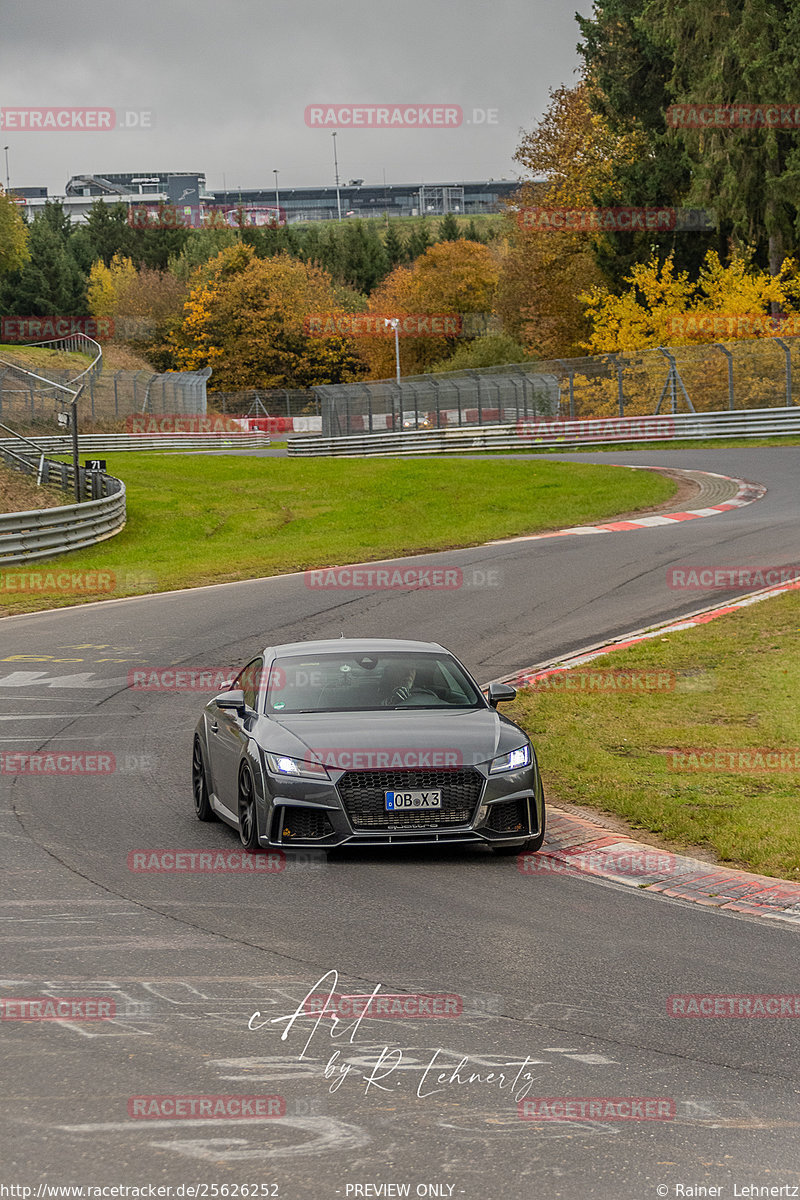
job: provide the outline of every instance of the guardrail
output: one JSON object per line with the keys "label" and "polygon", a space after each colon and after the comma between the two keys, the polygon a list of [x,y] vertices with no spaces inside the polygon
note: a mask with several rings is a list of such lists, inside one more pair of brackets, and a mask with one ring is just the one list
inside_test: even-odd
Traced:
{"label": "guardrail", "polygon": [[[0,565],[10,565],[48,557],[92,545],[119,532],[126,522],[126,494],[123,482],[103,472],[79,468],[76,492],[88,498],[83,502],[38,510],[0,514]],[[75,486],[73,464],[51,462],[31,443],[18,436],[15,440],[16,449],[0,445],[0,457],[9,466],[25,474],[36,474],[38,484],[57,485],[64,491]]]}
{"label": "guardrail", "polygon": [[785,436],[800,434],[800,406],[763,409],[601,419],[554,421],[536,419],[505,425],[373,434],[325,438],[305,437],[288,439],[289,456],[335,455],[340,456],[383,455],[387,456],[462,453],[478,450],[579,449],[591,446],[661,441],[667,442],[691,439]]}
{"label": "guardrail", "polygon": [[[149,450],[214,449],[233,445],[245,449],[270,447],[271,439],[267,433],[241,433],[129,434],[105,433],[79,436],[81,453],[91,456],[101,453],[124,452],[138,450]],[[72,449],[71,438],[55,435],[33,436],[27,440],[43,453],[70,454]],[[17,439],[0,439],[0,449],[14,446]]]}
{"label": "guardrail", "polygon": [[95,500],[46,509],[0,515],[0,566],[17,564],[53,556],[93,545],[119,532],[126,522],[126,500],[124,483],[114,480],[119,486],[115,492]]}

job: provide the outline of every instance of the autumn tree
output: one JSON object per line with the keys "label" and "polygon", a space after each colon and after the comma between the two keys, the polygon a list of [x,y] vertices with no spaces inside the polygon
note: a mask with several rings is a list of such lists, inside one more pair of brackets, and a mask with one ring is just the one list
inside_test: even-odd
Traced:
{"label": "autumn tree", "polygon": [[[497,256],[485,246],[459,239],[455,242],[442,242],[430,247],[408,267],[397,267],[370,296],[369,311],[387,316],[453,314],[462,322],[471,314],[490,314],[493,309],[499,274]],[[448,358],[460,345],[459,336],[434,335],[402,338],[400,350],[402,374],[423,373],[432,363]],[[386,335],[358,338],[359,349],[368,364],[371,378],[385,378],[394,374],[394,341],[390,329]]]}
{"label": "autumn tree", "polygon": [[319,268],[281,253],[265,260],[256,257],[249,246],[242,244],[225,250],[197,271],[184,311],[181,332],[173,338],[176,362],[180,369],[194,370],[211,365],[217,390],[259,387],[308,387],[315,384],[341,382],[356,378],[364,369],[352,346],[345,337],[319,338],[307,333],[307,318],[314,314],[335,314],[343,312],[337,307],[330,276]]}
{"label": "autumn tree", "polygon": [[604,279],[594,257],[593,244],[600,235],[580,232],[545,232],[527,226],[526,215],[532,208],[592,208],[593,194],[607,184],[614,160],[630,150],[609,132],[600,117],[592,112],[586,83],[571,88],[562,87],[551,92],[550,104],[542,120],[523,138],[515,157],[529,175],[516,198],[516,228],[510,225],[506,235],[509,252],[503,258],[496,306],[506,332],[533,352],[546,358],[577,355],[589,331],[580,294]]}
{"label": "autumn tree", "polygon": [[[745,318],[754,335],[767,335],[772,332],[768,315],[771,304],[797,310],[800,297],[800,280],[795,262],[785,260],[778,275],[772,276],[767,269],[758,267],[747,254],[735,253],[726,266],[715,251],[709,251],[697,279],[693,280],[688,271],[678,269],[671,255],[663,262],[655,253],[648,263],[635,264],[625,282],[625,289],[618,295],[605,287],[595,287],[584,298],[593,328],[585,349],[594,354],[636,351],[651,347],[731,340],[720,335],[720,328],[702,318],[717,315],[724,316],[732,331],[730,337],[736,337],[737,318]],[[764,316],[763,326],[754,325],[752,318],[758,315]]]}
{"label": "autumn tree", "polygon": [[107,266],[100,258],[92,266],[89,277],[88,294],[88,303],[90,314],[99,317],[113,317],[117,311],[120,294],[136,276],[136,270],[131,259],[116,253]]}
{"label": "autumn tree", "polygon": [[30,258],[28,247],[29,231],[19,207],[12,196],[0,191],[0,276],[20,270]]}

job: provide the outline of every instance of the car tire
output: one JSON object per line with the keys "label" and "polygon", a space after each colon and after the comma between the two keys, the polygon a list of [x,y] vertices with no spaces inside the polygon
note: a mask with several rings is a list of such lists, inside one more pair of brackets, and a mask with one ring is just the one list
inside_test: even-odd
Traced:
{"label": "car tire", "polygon": [[239,780],[239,788],[238,811],[240,840],[244,848],[250,851],[259,850],[257,810],[255,791],[252,776],[246,767],[241,770]]}
{"label": "car tire", "polygon": [[192,781],[195,813],[198,820],[205,822],[213,821],[217,819],[210,803],[204,759],[200,739],[196,735],[194,742],[192,764]]}
{"label": "car tire", "polygon": [[541,849],[544,842],[546,827],[546,808],[543,796],[542,807],[542,822],[540,832],[536,837],[528,840],[520,846],[512,846],[502,843],[495,843],[491,845],[491,849],[497,854],[504,855],[516,855],[526,853],[533,853],[537,852]]}

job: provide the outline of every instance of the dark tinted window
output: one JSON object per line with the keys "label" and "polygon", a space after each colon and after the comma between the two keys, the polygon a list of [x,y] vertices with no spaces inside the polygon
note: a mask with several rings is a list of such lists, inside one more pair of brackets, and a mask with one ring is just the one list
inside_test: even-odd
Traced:
{"label": "dark tinted window", "polygon": [[271,669],[267,697],[267,710],[276,714],[303,711],[364,711],[385,709],[434,708],[472,708],[483,704],[482,697],[456,661],[447,654],[408,654],[400,652],[355,655],[344,653],[277,659]]}

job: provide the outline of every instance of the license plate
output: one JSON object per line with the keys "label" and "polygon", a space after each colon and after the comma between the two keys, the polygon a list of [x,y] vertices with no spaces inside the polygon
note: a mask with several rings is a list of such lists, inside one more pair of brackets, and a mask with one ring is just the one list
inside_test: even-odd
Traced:
{"label": "license plate", "polygon": [[442,795],[441,790],[432,790],[426,791],[414,790],[412,791],[386,791],[385,796],[385,806],[387,811],[400,811],[425,809],[440,810],[442,806]]}

